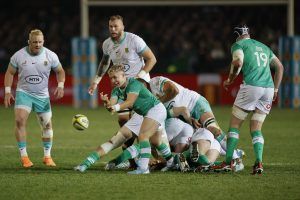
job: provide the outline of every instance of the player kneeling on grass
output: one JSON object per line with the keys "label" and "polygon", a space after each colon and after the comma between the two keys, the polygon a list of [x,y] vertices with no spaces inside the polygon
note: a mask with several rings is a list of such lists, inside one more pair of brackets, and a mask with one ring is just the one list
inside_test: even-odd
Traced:
{"label": "player kneeling on grass", "polygon": [[[165,107],[152,95],[150,91],[145,88],[143,84],[134,78],[125,78],[124,65],[113,65],[108,72],[111,82],[115,88],[113,90],[109,101],[106,95],[101,94],[101,97],[104,102],[106,107],[109,111],[114,113],[124,109],[130,108],[137,113],[136,118],[138,118],[138,115],[142,116],[142,121],[138,137],[139,142],[136,145],[129,147],[133,156],[140,156],[137,163],[138,167],[136,170],[129,172],[131,174],[145,174],[149,173],[148,165],[151,154],[150,138],[159,150],[167,157],[172,157],[171,151],[167,145],[161,142],[160,127],[164,127],[164,122],[167,115]],[[103,144],[85,160],[78,166],[74,168],[80,171],[84,171],[103,156],[113,149],[118,147],[132,136],[132,132],[124,125],[110,141]],[[123,102],[117,105],[118,99],[124,100]]]}

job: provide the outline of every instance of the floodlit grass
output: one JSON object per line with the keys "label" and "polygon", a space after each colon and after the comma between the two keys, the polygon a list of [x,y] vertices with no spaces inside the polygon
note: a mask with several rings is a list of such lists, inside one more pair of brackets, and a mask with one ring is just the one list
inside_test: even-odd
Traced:
{"label": "floodlit grass", "polygon": [[[102,108],[96,110],[86,109],[76,109],[69,107],[53,107],[54,143],[52,154],[57,166],[56,168],[47,168],[42,163],[43,152],[41,143],[39,126],[33,113],[28,122],[28,153],[35,166],[30,169],[22,169],[20,163],[14,133],[13,108],[7,109],[0,107],[0,119],[1,123],[0,136],[0,199],[115,199],[211,199],[300,199],[300,192],[299,188],[300,182],[300,110],[282,109],[274,108],[266,120],[263,130],[265,140],[264,161],[264,176],[254,176],[250,175],[254,159],[250,135],[247,121],[243,126],[240,137],[239,147],[245,150],[247,156],[244,160],[246,168],[240,173],[231,173],[225,174],[209,173],[203,174],[171,172],[164,173],[154,172],[148,175],[128,175],[123,171],[116,171],[108,172],[103,170],[104,163],[118,154],[120,150],[116,150],[105,157],[84,174],[73,171],[73,167],[80,163],[98,145],[110,138],[118,129],[116,115],[111,115]],[[72,116],[78,113],[87,115],[90,121],[90,128],[81,132],[74,130],[71,124]],[[230,107],[212,107],[221,127],[227,131],[230,114]]]}

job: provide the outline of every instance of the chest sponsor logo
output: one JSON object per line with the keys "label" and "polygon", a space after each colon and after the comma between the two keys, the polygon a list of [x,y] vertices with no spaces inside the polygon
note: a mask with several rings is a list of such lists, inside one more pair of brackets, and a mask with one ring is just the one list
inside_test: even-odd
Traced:
{"label": "chest sponsor logo", "polygon": [[25,76],[25,81],[30,84],[38,84],[42,82],[43,78],[41,76],[37,75],[31,75],[26,77]]}
{"label": "chest sponsor logo", "polygon": [[131,67],[127,64],[123,64],[124,66],[124,72],[127,72],[130,68]]}

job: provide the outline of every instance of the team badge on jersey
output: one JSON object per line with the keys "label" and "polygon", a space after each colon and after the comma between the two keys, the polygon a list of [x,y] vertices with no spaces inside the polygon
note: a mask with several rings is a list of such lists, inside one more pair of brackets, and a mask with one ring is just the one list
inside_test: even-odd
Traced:
{"label": "team badge on jersey", "polygon": [[125,49],[125,53],[129,53],[129,50],[127,46]]}
{"label": "team badge on jersey", "polygon": [[47,66],[48,64],[48,62],[46,61],[44,61],[44,65]]}

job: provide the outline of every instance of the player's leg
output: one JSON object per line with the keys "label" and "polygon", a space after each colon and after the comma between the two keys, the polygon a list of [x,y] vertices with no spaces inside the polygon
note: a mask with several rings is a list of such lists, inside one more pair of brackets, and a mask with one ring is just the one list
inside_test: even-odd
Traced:
{"label": "player's leg", "polygon": [[87,169],[92,165],[97,162],[100,158],[104,156],[108,153],[114,149],[119,147],[128,139],[132,137],[132,133],[127,127],[123,126],[110,140],[97,147],[95,151],[88,155],[86,159],[79,165],[74,168],[76,170],[83,172]]}
{"label": "player's leg", "polygon": [[43,163],[48,166],[52,167],[56,166],[51,156],[51,152],[53,141],[53,133],[51,117],[52,119],[52,113],[51,111],[49,112],[37,113],[37,117],[39,121],[41,127],[42,133],[42,138],[44,153]]}
{"label": "player's leg", "polygon": [[29,115],[32,109],[32,101],[31,96],[23,92],[16,91],[15,106],[15,111],[14,109],[15,117],[15,134],[17,142],[21,157],[21,160],[23,167],[27,168],[33,166],[33,164],[30,160],[27,153],[27,148],[26,135],[27,137],[26,129],[26,125],[28,118]]}
{"label": "player's leg", "polygon": [[41,128],[42,134],[42,138],[44,153],[43,163],[47,166],[53,167],[56,166],[51,156],[51,152],[53,141],[53,137],[52,120],[51,122],[52,117],[52,113],[51,109],[50,100],[49,98],[45,98],[33,97],[32,108],[37,114],[37,117]]}
{"label": "player's leg", "polygon": [[230,122],[230,126],[228,132],[227,147],[225,159],[225,163],[228,165],[232,164],[231,163],[234,151],[236,148],[239,140],[239,136],[240,132],[239,130],[243,122],[246,118],[248,114],[246,111],[234,105],[232,109],[232,113]]}
{"label": "player's leg", "polygon": [[213,135],[209,130],[203,128],[199,128],[193,135],[192,140],[191,158],[192,162],[196,163],[196,167],[198,165],[200,165],[199,168],[207,170],[211,164],[211,163],[206,155],[208,150],[210,149],[211,145],[214,140],[214,136]]}
{"label": "player's leg", "polygon": [[250,123],[250,129],[255,158],[255,163],[253,167],[253,174],[257,174],[256,173],[260,174],[263,172],[262,161],[263,156],[264,138],[261,130],[263,123],[263,122],[266,116],[266,114],[257,109],[256,109],[253,115],[252,116]]}
{"label": "player's leg", "polygon": [[256,106],[256,108],[251,118],[250,123],[250,129],[252,140],[255,156],[256,158],[255,163],[253,167],[253,174],[261,174],[263,171],[262,161],[263,153],[264,141],[263,134],[261,130],[265,119],[267,114],[270,112],[274,92],[272,88],[261,88],[259,89],[263,91],[263,95],[260,98]]}
{"label": "player's leg", "polygon": [[[160,127],[159,129],[150,139],[151,144],[154,146],[157,151],[163,158],[166,162],[166,167],[161,170],[164,171],[168,171],[171,167],[172,169],[174,162],[173,164],[174,159],[172,154],[171,151],[169,143],[167,139],[166,133],[163,127]],[[164,138],[166,139],[163,139]]]}
{"label": "player's leg", "polygon": [[[142,123],[138,137],[140,149],[141,150],[139,159],[137,165],[138,163],[138,169],[128,173],[133,174],[142,174],[149,173],[149,171],[148,167],[151,154],[151,147],[149,139],[157,132],[160,126],[164,126],[164,122],[166,118],[166,110],[162,103],[159,103],[149,110]],[[161,134],[158,134],[157,137],[161,137]]]}
{"label": "player's leg", "polygon": [[19,108],[16,108],[15,111],[15,134],[19,150],[23,167],[27,168],[33,166],[33,164],[30,160],[27,153],[27,146],[26,135],[27,137],[26,129],[26,125],[30,111],[28,110],[23,109]]}

